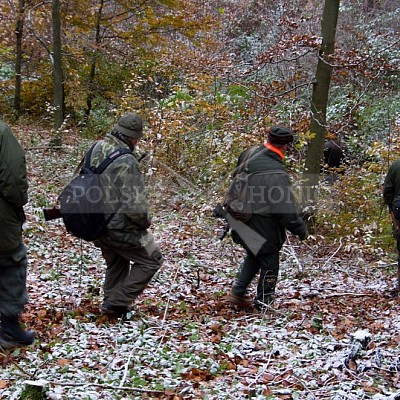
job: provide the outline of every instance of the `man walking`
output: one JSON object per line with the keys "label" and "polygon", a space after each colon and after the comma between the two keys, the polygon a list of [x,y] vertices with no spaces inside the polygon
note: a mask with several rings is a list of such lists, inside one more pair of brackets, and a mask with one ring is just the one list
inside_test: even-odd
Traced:
{"label": "man walking", "polygon": [[383,188],[383,198],[384,202],[388,207],[392,221],[393,231],[393,235],[396,241],[396,244],[398,256],[398,260],[397,281],[398,288],[400,291],[400,220],[400,216],[398,211],[400,204],[400,160],[395,160],[390,166],[385,178]]}
{"label": "man walking", "polygon": [[0,346],[6,348],[28,345],[32,344],[35,336],[33,331],[27,331],[22,328],[19,321],[20,316],[28,299],[26,288],[26,280],[27,262],[26,249],[22,241],[22,226],[25,219],[23,207],[28,202],[28,186],[26,174],[26,165],[24,152],[8,125],[0,120],[0,247]]}
{"label": "man walking", "polygon": [[[110,164],[104,172],[108,183],[106,188],[107,200],[112,207],[115,213],[108,224],[106,235],[94,241],[95,245],[100,248],[107,265],[104,284],[104,298],[101,309],[104,314],[109,314],[124,318],[129,311],[132,303],[143,291],[162,264],[163,256],[152,235],[148,232],[151,222],[149,216],[143,177],[139,167],[139,161],[134,155],[129,153],[118,157]],[[143,135],[142,118],[135,113],[130,112],[122,116],[109,134],[94,147],[90,162],[91,167],[97,167],[109,155],[121,148],[128,148],[133,151],[137,143]]]}
{"label": "man walking", "polygon": [[[267,141],[263,145],[247,149],[239,156],[237,171],[244,171],[249,174],[247,190],[251,205],[250,212],[244,223],[263,239],[258,247],[254,245],[254,236],[250,239],[238,230],[232,229],[232,239],[243,246],[247,253],[241,268],[228,299],[232,303],[241,307],[251,307],[251,301],[246,295],[248,287],[255,276],[259,273],[256,295],[253,304],[256,309],[261,310],[270,304],[273,300],[279,272],[279,252],[286,238],[286,229],[303,240],[307,238],[307,230],[303,221],[297,213],[295,200],[291,189],[291,185],[283,164],[284,156],[287,147],[293,140],[293,132],[285,127],[273,126],[268,131]],[[236,212],[236,218],[240,218]]]}

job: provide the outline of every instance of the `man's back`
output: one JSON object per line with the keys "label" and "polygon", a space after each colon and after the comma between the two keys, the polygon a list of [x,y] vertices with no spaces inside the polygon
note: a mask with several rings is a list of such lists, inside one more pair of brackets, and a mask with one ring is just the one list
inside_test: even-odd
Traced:
{"label": "man's back", "polygon": [[393,201],[394,197],[400,195],[400,159],[393,162],[389,168],[388,172],[385,178],[383,192],[383,198],[386,205],[391,206]]}
{"label": "man's back", "polygon": [[252,152],[247,162],[246,168],[246,172],[251,173],[262,171],[270,170],[283,171],[285,170],[282,162],[279,158],[279,156],[268,149],[263,145],[259,146],[246,149],[240,156],[238,162],[238,166],[240,166],[247,155]]}

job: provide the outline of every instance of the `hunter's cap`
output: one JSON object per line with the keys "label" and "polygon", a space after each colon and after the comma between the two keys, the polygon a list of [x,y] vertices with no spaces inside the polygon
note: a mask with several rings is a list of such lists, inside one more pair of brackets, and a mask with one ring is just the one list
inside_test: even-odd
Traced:
{"label": "hunter's cap", "polygon": [[291,130],[285,127],[281,126],[273,126],[269,128],[268,136],[268,140],[271,144],[280,145],[284,145],[293,142],[294,138],[294,132]]}
{"label": "hunter's cap", "polygon": [[141,117],[135,113],[130,112],[125,114],[119,119],[117,124],[114,126],[113,130],[121,133],[126,136],[134,138],[139,138],[143,136],[143,122]]}

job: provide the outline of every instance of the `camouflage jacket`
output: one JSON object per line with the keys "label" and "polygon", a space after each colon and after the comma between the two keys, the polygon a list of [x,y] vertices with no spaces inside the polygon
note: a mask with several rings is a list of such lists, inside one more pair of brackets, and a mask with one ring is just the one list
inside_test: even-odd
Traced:
{"label": "camouflage jacket", "polygon": [[[147,236],[147,229],[150,225],[150,221],[148,213],[148,207],[143,176],[140,170],[138,161],[134,154],[124,154],[113,161],[102,174],[104,194],[109,217],[113,214],[107,228],[107,235],[96,241],[95,245],[99,246],[106,245],[116,246],[121,248],[126,247],[142,247]],[[97,167],[108,155],[121,148],[129,148],[126,144],[110,134],[107,134],[104,140],[99,141],[94,148],[90,162],[91,166]]]}
{"label": "camouflage jacket", "polygon": [[15,250],[22,243],[22,223],[24,219],[23,206],[27,203],[28,197],[27,193],[28,187],[26,172],[26,168],[25,155],[24,151],[12,133],[8,125],[0,121],[0,219],[1,223],[0,230],[0,252],[6,252]]}

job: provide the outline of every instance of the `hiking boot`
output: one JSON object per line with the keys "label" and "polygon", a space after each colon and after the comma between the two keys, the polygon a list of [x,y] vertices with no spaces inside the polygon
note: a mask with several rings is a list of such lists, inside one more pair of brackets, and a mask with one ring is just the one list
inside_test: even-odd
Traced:
{"label": "hiking boot", "polygon": [[10,348],[22,346],[26,346],[31,345],[34,341],[35,336],[35,332],[31,330],[27,331],[23,329],[20,325],[18,316],[9,316],[1,315],[0,346],[4,348]]}
{"label": "hiking boot", "polygon": [[239,296],[232,293],[230,293],[227,297],[227,301],[241,308],[250,308],[252,307],[252,303],[250,299],[247,297],[243,296]]}
{"label": "hiking boot", "polygon": [[102,305],[101,308],[101,312],[106,315],[111,316],[118,318],[126,318],[127,315],[130,310],[131,309],[127,306],[107,305]]}

